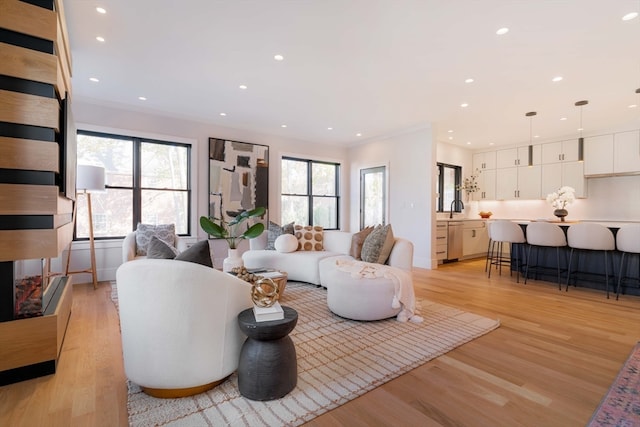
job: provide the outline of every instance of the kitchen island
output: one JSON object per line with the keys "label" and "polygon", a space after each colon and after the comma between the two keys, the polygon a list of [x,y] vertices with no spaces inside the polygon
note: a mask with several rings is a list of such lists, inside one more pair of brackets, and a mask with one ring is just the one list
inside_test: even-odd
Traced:
{"label": "kitchen island", "polygon": [[[606,291],[605,268],[605,257],[603,251],[579,251],[579,255],[574,251],[571,269],[571,278],[570,285],[592,288]],[[549,281],[555,285],[557,280],[556,255],[556,248],[546,247],[536,247],[532,252],[532,265],[539,267],[531,272],[529,279]],[[625,259],[624,278],[621,288],[620,294],[640,295],[640,258],[636,255],[627,255]],[[606,258],[609,280],[609,291],[615,293],[619,275],[620,263],[622,253],[616,250],[608,253]],[[521,274],[525,274],[529,244],[515,244],[512,256],[512,270],[516,269],[515,254],[519,250],[518,257],[526,261],[521,268]],[[560,259],[561,279],[565,290],[570,250],[569,246],[560,248]],[[597,223],[607,227],[611,230],[615,238],[617,231],[626,224],[633,224],[638,222],[610,221],[582,221]],[[564,222],[556,221],[547,221],[559,225],[565,233],[571,225],[581,221]],[[512,220],[522,227],[526,237],[527,226],[533,220]]]}

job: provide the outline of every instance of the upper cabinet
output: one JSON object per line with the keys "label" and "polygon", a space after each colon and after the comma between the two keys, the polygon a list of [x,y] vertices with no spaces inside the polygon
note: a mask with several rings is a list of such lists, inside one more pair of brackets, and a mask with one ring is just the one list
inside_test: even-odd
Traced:
{"label": "upper cabinet", "polygon": [[579,146],[577,138],[572,140],[568,140],[542,144],[542,151],[541,155],[543,164],[546,164],[562,162],[579,161]]}
{"label": "upper cabinet", "polygon": [[640,131],[637,130],[593,137],[585,138],[584,153],[584,172],[585,176],[602,176],[618,174],[635,174],[640,173]]}
{"label": "upper cabinet", "polygon": [[539,145],[532,145],[530,146],[524,146],[510,149],[500,150],[496,151],[496,165],[498,169],[519,166],[539,165],[541,161],[541,150]]}
{"label": "upper cabinet", "polygon": [[491,151],[493,152],[489,152],[477,153],[473,154],[473,166],[474,170],[477,169],[481,171],[495,169],[496,167],[496,151]]}
{"label": "upper cabinet", "polygon": [[479,191],[473,193],[474,200],[496,200],[496,169],[487,169],[482,171],[478,176],[478,183]]}

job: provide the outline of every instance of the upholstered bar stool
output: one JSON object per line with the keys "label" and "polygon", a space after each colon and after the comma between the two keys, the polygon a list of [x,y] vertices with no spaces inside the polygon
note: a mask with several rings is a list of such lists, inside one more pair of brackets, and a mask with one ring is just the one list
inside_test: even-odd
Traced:
{"label": "upholstered bar stool", "polygon": [[618,276],[618,281],[616,289],[616,299],[619,298],[620,289],[623,281],[623,278],[626,272],[624,269],[625,254],[640,254],[640,224],[629,224],[621,227],[616,234],[616,244],[617,250],[621,252],[620,266]]}
{"label": "upholstered bar stool", "polygon": [[[529,243],[527,259],[527,264],[525,272],[525,285],[527,282],[530,266],[532,262],[531,253],[532,247],[536,246],[536,265],[540,247],[554,247],[556,251],[557,280],[559,289],[561,291],[560,272],[560,248],[567,246],[567,240],[563,230],[558,225],[545,222],[533,222],[527,225],[526,234],[527,243]],[[537,265],[534,267],[537,269]]]}
{"label": "upholstered bar stool", "polygon": [[[490,279],[492,267],[495,265],[501,275],[502,264],[511,265],[511,255],[513,252],[514,244],[525,243],[526,241],[522,228],[517,224],[508,220],[499,220],[491,223],[490,229],[491,235],[491,243],[490,258],[488,276]],[[521,264],[519,260],[519,250],[516,250],[515,255],[517,274],[517,282],[519,282],[519,276]],[[510,249],[510,253],[509,257],[503,256],[503,244],[508,242]],[[510,272],[511,275],[511,267]]]}
{"label": "upholstered bar stool", "polygon": [[489,264],[491,257],[492,238],[491,237],[491,225],[493,221],[488,221],[486,225],[487,225],[488,240],[488,244],[486,257],[485,268],[485,272],[489,271],[488,270]]}
{"label": "upholstered bar stool", "polygon": [[615,241],[614,236],[610,229],[602,225],[595,223],[589,223],[585,222],[571,225],[568,229],[567,234],[568,245],[571,249],[568,266],[566,289],[568,291],[571,273],[572,260],[575,249],[582,250],[599,251],[603,251],[604,255],[605,278],[606,286],[607,298],[609,298],[608,269],[608,261],[607,252],[615,249]]}

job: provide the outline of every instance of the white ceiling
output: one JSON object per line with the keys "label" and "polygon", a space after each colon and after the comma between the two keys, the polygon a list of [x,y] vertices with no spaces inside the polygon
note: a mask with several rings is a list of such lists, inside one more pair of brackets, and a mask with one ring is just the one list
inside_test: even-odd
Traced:
{"label": "white ceiling", "polygon": [[[496,145],[527,143],[530,138],[530,124],[539,141],[579,136],[580,110],[574,103],[585,98],[590,103],[582,109],[584,134],[640,127],[640,109],[627,106],[640,103],[640,41],[640,17],[625,22],[620,18],[627,13],[640,10],[639,0],[229,0],[64,0],[73,60],[74,99],[188,119],[318,143],[348,145],[433,124],[439,140],[473,149]],[[501,26],[511,30],[504,36],[495,35]],[[531,110],[539,113],[532,121],[524,115]],[[107,14],[96,13],[96,5],[106,8]],[[284,55],[284,61],[274,61],[274,54]],[[554,76],[563,76],[562,82],[552,83]],[[96,41],[96,35],[106,38],[104,43]],[[90,82],[89,77],[98,77],[99,83]]]}

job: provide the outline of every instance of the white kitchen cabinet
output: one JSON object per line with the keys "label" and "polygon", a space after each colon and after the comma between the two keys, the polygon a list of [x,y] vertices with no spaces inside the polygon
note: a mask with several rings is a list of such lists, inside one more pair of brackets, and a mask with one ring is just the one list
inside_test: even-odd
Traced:
{"label": "white kitchen cabinet", "polygon": [[613,154],[614,152],[613,167],[613,174],[640,173],[640,130],[626,132],[616,133],[614,137]]}
{"label": "white kitchen cabinet", "polygon": [[477,169],[481,171],[495,169],[496,167],[496,154],[495,150],[490,152],[474,153],[473,156],[473,166],[474,170]]}
{"label": "white kitchen cabinet", "polygon": [[463,257],[469,257],[482,256],[486,255],[489,239],[486,225],[486,221],[480,220],[465,220],[463,226]]}
{"label": "white kitchen cabinet", "polygon": [[442,261],[446,260],[447,256],[448,225],[447,221],[437,221],[436,226],[436,258],[438,261]]}
{"label": "white kitchen cabinet", "polygon": [[478,183],[479,191],[473,193],[473,199],[478,201],[481,200],[496,200],[496,170],[483,170],[478,176]]}
{"label": "white kitchen cabinet", "polygon": [[578,198],[587,198],[584,174],[584,162],[568,162],[566,163],[560,163],[546,164],[541,166],[541,197],[545,198],[549,194],[556,191],[563,186],[569,186],[575,189],[575,196]]}
{"label": "white kitchen cabinet", "polygon": [[614,134],[608,134],[599,136],[584,138],[584,175],[589,176],[608,175],[613,174],[614,154]]}
{"label": "white kitchen cabinet", "polygon": [[542,144],[541,149],[541,159],[543,164],[547,164],[561,162],[579,161],[579,148],[578,139],[562,141]]}
{"label": "white kitchen cabinet", "polygon": [[517,166],[528,166],[530,158],[531,156],[531,164],[534,165],[540,164],[541,160],[541,149],[540,145],[531,145],[531,154],[528,145],[510,149],[498,150],[496,153],[496,168],[505,168]]}
{"label": "white kitchen cabinet", "polygon": [[524,200],[541,199],[541,165],[535,166],[528,166],[499,169],[496,170],[496,200],[513,200],[520,199]]}

